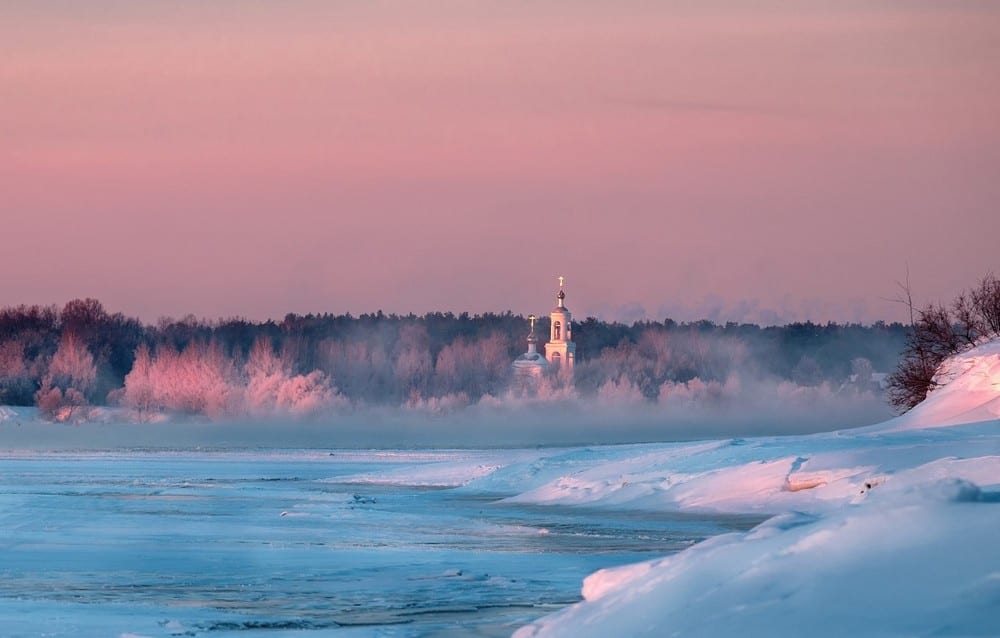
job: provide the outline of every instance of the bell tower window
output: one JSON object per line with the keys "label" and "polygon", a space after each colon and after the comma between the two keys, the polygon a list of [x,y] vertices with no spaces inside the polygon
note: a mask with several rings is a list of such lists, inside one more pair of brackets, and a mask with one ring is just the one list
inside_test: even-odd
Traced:
{"label": "bell tower window", "polygon": [[558,321],[556,321],[553,326],[553,340],[561,340],[561,323]]}

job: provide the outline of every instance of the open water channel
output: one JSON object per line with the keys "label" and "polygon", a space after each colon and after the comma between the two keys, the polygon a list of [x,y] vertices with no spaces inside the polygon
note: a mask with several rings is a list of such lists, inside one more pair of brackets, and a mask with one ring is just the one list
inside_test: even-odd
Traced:
{"label": "open water channel", "polygon": [[[674,552],[711,535],[754,526],[760,519],[599,511],[578,508],[513,505],[499,502],[504,495],[477,491],[474,486],[456,489],[358,483],[353,477],[427,467],[426,452],[407,453],[131,451],[104,453],[11,453],[0,456],[0,636],[109,636],[117,638],[176,636],[505,636],[532,619],[578,600],[583,578],[599,568],[644,560]],[[469,452],[439,452],[437,459]]]}

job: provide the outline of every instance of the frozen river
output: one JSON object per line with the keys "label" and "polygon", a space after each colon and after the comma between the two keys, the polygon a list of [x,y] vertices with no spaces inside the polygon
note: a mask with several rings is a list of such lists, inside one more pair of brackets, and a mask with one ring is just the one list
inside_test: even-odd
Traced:
{"label": "frozen river", "polygon": [[462,460],[493,462],[518,452],[423,451],[407,452],[135,452],[103,453],[17,453],[0,456],[0,625],[4,636],[386,636],[506,635],[536,617],[578,600],[582,579],[597,569],[669,554],[710,535],[753,526],[754,519],[596,512],[578,508],[522,506],[497,502],[503,495],[475,489],[404,485],[393,479]]}

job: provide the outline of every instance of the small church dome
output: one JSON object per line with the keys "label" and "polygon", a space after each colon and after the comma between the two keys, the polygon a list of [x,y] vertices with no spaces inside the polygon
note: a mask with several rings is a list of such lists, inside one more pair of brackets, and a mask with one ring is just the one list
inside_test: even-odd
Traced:
{"label": "small church dome", "polygon": [[531,376],[535,377],[540,376],[548,366],[548,362],[545,356],[537,351],[537,338],[534,332],[535,316],[530,314],[529,319],[531,328],[527,338],[528,350],[516,358],[512,364],[514,371],[517,376]]}
{"label": "small church dome", "polygon": [[513,368],[521,370],[528,370],[536,368],[543,369],[547,367],[548,363],[545,357],[541,354],[537,352],[526,352],[517,357],[513,363]]}

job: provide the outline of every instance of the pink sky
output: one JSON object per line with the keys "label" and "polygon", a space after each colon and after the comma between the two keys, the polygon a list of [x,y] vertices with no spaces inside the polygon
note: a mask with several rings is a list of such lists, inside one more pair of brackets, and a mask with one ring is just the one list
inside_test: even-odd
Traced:
{"label": "pink sky", "polygon": [[908,269],[918,301],[946,300],[990,270],[1000,271],[1000,4],[989,2],[720,1],[560,0],[341,3],[326,0],[166,2],[45,0],[4,6],[0,37],[0,304],[57,303],[86,295],[149,321],[164,315],[280,317],[287,312],[425,312],[430,310],[548,312],[557,274],[567,275],[567,305],[579,316],[770,321],[902,319],[902,308],[887,301]]}

